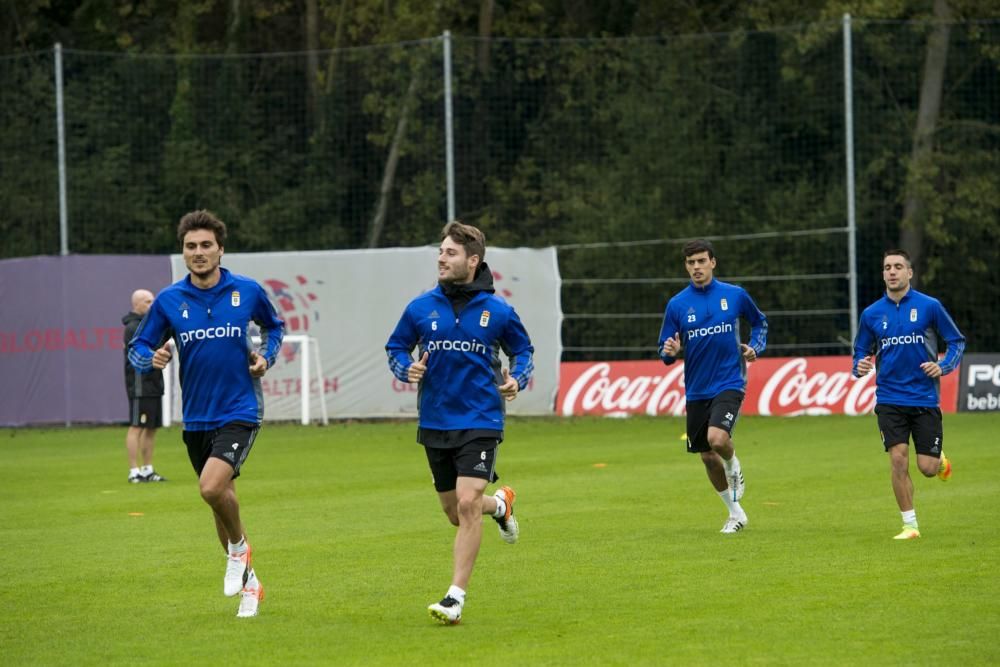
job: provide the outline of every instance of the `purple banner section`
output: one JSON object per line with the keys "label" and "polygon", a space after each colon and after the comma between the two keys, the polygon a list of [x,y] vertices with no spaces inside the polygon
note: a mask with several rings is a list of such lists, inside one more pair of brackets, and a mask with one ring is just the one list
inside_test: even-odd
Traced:
{"label": "purple banner section", "polygon": [[128,421],[128,408],[124,385],[123,316],[130,311],[132,291],[143,287],[156,293],[171,282],[170,256],[79,256],[20,258],[0,261],[0,426],[19,426],[41,424],[108,423]]}

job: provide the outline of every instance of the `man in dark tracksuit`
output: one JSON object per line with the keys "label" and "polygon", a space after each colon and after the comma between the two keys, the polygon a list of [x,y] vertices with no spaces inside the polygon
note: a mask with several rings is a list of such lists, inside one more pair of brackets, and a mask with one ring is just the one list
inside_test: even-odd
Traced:
{"label": "man in dark tracksuit", "polygon": [[[505,485],[491,495],[483,495],[488,484],[497,481],[494,466],[504,427],[504,402],[513,400],[528,383],[533,370],[531,341],[516,312],[504,299],[494,294],[492,274],[484,262],[485,240],[480,229],[454,221],[444,228],[438,255],[438,286],[410,301],[386,345],[389,366],[395,377],[404,382],[419,382],[418,406],[419,420],[417,440],[424,447],[441,505],[450,522],[458,528],[455,540],[452,584],[442,600],[428,607],[432,617],[446,625],[460,622],[469,580],[480,547],[483,515],[489,515],[497,522],[501,538],[509,544],[518,541],[519,527],[513,512],[515,492]],[[509,360],[509,370],[501,367],[499,354],[502,349]],[[417,361],[410,356],[417,347]]]}
{"label": "man in dark tracksuit", "polygon": [[[123,338],[125,345],[125,384],[129,405],[129,426],[126,437],[129,466],[128,482],[135,483],[167,481],[155,471],[152,464],[156,430],[162,425],[161,400],[164,390],[162,370],[140,375],[128,362],[128,345],[153,301],[153,294],[141,288],[133,293],[131,299],[131,311],[121,319],[125,326]],[[140,457],[143,465],[138,467]]]}

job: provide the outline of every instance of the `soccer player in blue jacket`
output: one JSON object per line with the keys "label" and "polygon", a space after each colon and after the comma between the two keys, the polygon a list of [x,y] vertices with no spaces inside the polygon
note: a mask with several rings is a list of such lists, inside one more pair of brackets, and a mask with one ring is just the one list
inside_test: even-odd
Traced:
{"label": "soccer player in blue jacket", "polygon": [[[207,210],[186,213],[180,220],[177,234],[189,275],[159,293],[129,344],[129,361],[141,372],[164,368],[172,357],[166,346],[153,350],[166,335],[172,335],[179,358],[185,442],[189,458],[199,478],[201,496],[212,509],[218,536],[228,557],[223,590],[226,596],[241,595],[238,617],[256,616],[263,591],[252,565],[252,551],[246,539],[234,482],[254,443],[263,418],[263,397],[259,378],[275,363],[285,329],[261,285],[249,278],[231,273],[220,266],[226,238],[226,225]],[[253,348],[248,323],[255,322],[260,329],[261,343],[258,349]]]}
{"label": "soccer player in blue jacket", "polygon": [[[455,220],[444,227],[438,255],[438,286],[410,301],[385,346],[391,371],[400,381],[419,383],[417,440],[424,447],[441,505],[450,522],[458,528],[454,544],[452,583],[442,600],[427,607],[432,617],[445,624],[459,623],[468,585],[480,546],[483,514],[496,520],[503,541],[516,543],[520,529],[514,514],[515,491],[504,485],[492,495],[483,495],[488,484],[496,481],[495,464],[504,429],[505,401],[512,401],[527,385],[533,370],[531,341],[515,310],[502,298],[495,295],[491,271],[484,261],[485,241],[482,231]],[[510,369],[500,367],[500,350],[508,356]],[[410,355],[417,348],[417,361]]]}
{"label": "soccer player in blue jacket", "polygon": [[[965,339],[950,316],[938,300],[910,287],[913,271],[909,255],[904,250],[893,249],[885,252],[883,258],[883,277],[886,287],[885,295],[863,311],[854,343],[853,374],[860,378],[875,368],[877,422],[885,449],[890,456],[892,486],[904,527],[894,539],[912,539],[920,537],[913,500],[913,484],[909,474],[908,445],[912,434],[919,469],[926,478],[936,476],[946,482],[952,475],[952,465],[943,452],[943,429],[940,405],[940,377],[958,368],[965,345]],[[939,341],[946,343],[947,349],[944,359],[938,360]]]}
{"label": "soccer player in blue jacket", "polygon": [[[747,515],[740,502],[745,490],[745,481],[731,438],[745,393],[746,383],[746,363],[754,361],[766,348],[767,319],[742,287],[717,280],[713,275],[717,263],[713,246],[706,240],[695,240],[684,245],[685,266],[692,282],[668,302],[659,336],[658,350],[661,360],[668,365],[673,363],[684,350],[687,422],[687,452],[700,454],[710,482],[727,507],[728,517],[720,532],[728,534],[739,532],[748,524]],[[741,343],[739,321],[741,317],[751,324],[749,343]]]}

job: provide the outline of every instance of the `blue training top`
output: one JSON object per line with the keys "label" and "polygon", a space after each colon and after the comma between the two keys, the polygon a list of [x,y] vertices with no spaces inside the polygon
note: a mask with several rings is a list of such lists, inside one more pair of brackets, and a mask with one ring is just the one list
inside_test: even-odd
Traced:
{"label": "blue training top", "polygon": [[746,391],[746,361],[742,356],[739,317],[746,319],[751,325],[749,345],[759,356],[765,350],[767,335],[767,320],[746,291],[739,286],[713,279],[704,287],[697,287],[693,283],[670,299],[666,307],[659,337],[658,354],[665,364],[673,364],[677,359],[663,353],[663,345],[667,339],[679,333],[685,361],[684,374],[687,400],[708,400],[727,390]]}
{"label": "blue training top", "polygon": [[486,291],[478,292],[456,316],[451,302],[439,286],[413,299],[407,306],[385,347],[389,366],[395,377],[406,383],[409,366],[413,363],[411,352],[417,346],[417,359],[429,352],[427,369],[420,383],[418,397],[419,423],[420,428],[448,431],[471,429],[503,430],[505,410],[498,386],[502,381],[499,353],[502,348],[510,360],[510,373],[523,391],[533,372],[533,349],[528,335],[517,313],[503,298]]}
{"label": "blue training top", "polygon": [[938,407],[940,403],[940,378],[929,378],[920,367],[921,363],[938,360],[939,336],[947,343],[947,353],[939,364],[944,375],[958,368],[965,346],[965,339],[950,316],[938,300],[911,288],[897,304],[886,295],[865,309],[861,316],[854,348],[852,371],[856,377],[858,362],[869,355],[875,354],[876,376],[876,402],[880,404],[920,407]]}
{"label": "blue training top", "polygon": [[213,288],[201,289],[191,283],[190,275],[163,290],[156,298],[129,345],[128,360],[140,373],[152,370],[153,347],[167,336],[173,336],[179,358],[185,430],[212,430],[232,421],[259,423],[263,420],[263,401],[260,380],[251,376],[249,370],[252,345],[248,330],[251,320],[259,326],[261,338],[259,354],[267,359],[269,369],[273,366],[282,343],[284,323],[277,315],[262,286],[254,280],[222,269],[220,281]]}

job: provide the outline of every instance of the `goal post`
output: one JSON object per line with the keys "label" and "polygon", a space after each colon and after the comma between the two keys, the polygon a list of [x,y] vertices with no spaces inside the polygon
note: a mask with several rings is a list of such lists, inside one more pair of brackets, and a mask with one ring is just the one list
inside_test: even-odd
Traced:
{"label": "goal post", "polygon": [[[319,420],[324,425],[328,424],[325,383],[323,379],[319,342],[315,337],[296,334],[284,336],[282,345],[299,345],[298,363],[300,383],[300,420],[303,425],[311,424],[310,388],[313,377],[320,379],[318,383],[320,413]],[[177,362],[173,358],[164,369],[164,393],[162,400],[163,427],[169,427],[173,424],[174,408],[180,398],[180,388],[176,377]],[[260,345],[260,336],[253,336],[252,340],[255,345]]]}

